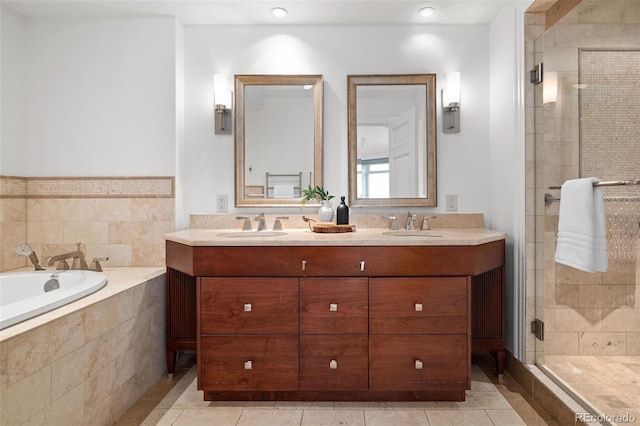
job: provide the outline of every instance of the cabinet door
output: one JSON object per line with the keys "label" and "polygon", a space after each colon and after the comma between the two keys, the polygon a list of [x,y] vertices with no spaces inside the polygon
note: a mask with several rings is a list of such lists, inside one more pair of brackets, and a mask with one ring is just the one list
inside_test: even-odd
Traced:
{"label": "cabinet door", "polygon": [[206,334],[298,334],[298,280],[294,278],[218,278],[208,277],[202,278],[201,285],[200,303],[201,311],[201,333]]}
{"label": "cabinet door", "polygon": [[300,337],[300,390],[316,390],[320,391],[339,390],[368,390],[368,337],[364,335],[306,335]]}
{"label": "cabinet door", "polygon": [[201,341],[201,388],[208,391],[224,390],[231,391],[283,391],[298,390],[298,341],[297,336],[202,336]]}
{"label": "cabinet door", "polygon": [[467,369],[468,355],[467,334],[457,335],[428,335],[370,336],[369,362],[370,372],[370,391],[410,391],[450,389],[453,383],[463,391],[467,385]]}
{"label": "cabinet door", "polygon": [[300,334],[368,334],[368,278],[300,278]]}
{"label": "cabinet door", "polygon": [[370,334],[417,334],[440,333],[467,333],[468,327],[469,309],[466,277],[433,277],[417,278],[369,278],[369,288]]}

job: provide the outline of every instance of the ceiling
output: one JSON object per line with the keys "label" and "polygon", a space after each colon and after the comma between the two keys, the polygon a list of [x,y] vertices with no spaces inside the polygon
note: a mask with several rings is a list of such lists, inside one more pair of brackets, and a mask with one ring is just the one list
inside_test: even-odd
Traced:
{"label": "ceiling", "polygon": [[[530,4],[534,0],[427,0],[423,1],[407,0],[205,0],[196,1],[182,0],[41,0],[2,0],[2,4],[28,18],[80,18],[84,19],[155,16],[176,16],[184,25],[266,25],[270,24],[303,25],[362,24],[485,24],[490,22],[503,7],[509,4]],[[283,18],[275,18],[269,11],[276,6],[285,8],[289,14]],[[427,18],[419,15],[417,10],[426,6],[435,7],[435,15]]]}

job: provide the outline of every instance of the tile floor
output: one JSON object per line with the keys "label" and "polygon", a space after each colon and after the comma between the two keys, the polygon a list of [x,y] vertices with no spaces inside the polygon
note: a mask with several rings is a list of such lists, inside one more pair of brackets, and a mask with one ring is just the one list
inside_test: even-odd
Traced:
{"label": "tile floor", "polygon": [[640,356],[545,356],[545,366],[602,414],[616,416],[628,414],[634,416],[640,424]]}
{"label": "tile floor", "polygon": [[269,425],[360,425],[364,426],[391,425],[503,425],[507,426],[528,425],[557,425],[508,374],[504,374],[503,383],[499,384],[492,360],[487,354],[474,355],[474,363],[472,371],[472,389],[468,391],[465,402],[384,402],[378,403],[356,402],[210,402],[202,400],[202,393],[197,391],[193,353],[179,353],[177,372],[172,379],[163,378],[115,422],[116,426],[143,425]]}

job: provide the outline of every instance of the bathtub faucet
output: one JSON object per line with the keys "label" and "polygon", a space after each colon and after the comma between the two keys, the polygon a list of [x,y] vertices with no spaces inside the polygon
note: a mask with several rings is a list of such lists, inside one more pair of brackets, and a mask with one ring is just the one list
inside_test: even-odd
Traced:
{"label": "bathtub faucet", "polygon": [[[77,243],[77,249],[76,251],[54,256],[47,258],[47,265],[52,265],[56,262],[59,262],[56,269],[61,270],[66,270],[70,269],[75,270],[90,270],[85,260],[84,255],[81,251],[80,248],[81,243]],[[65,260],[73,258],[72,267],[71,265],[71,269]]]}

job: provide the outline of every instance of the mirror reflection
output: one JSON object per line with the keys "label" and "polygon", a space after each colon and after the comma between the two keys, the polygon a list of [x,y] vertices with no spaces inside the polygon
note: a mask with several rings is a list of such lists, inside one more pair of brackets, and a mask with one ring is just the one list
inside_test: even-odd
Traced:
{"label": "mirror reflection", "polygon": [[256,76],[236,75],[236,206],[280,206],[299,205],[302,195],[302,189],[310,185],[322,185],[322,76]]}
{"label": "mirror reflection", "polygon": [[351,205],[394,206],[436,206],[435,125],[435,74],[420,75],[362,76],[348,76],[349,126],[349,188]]}

